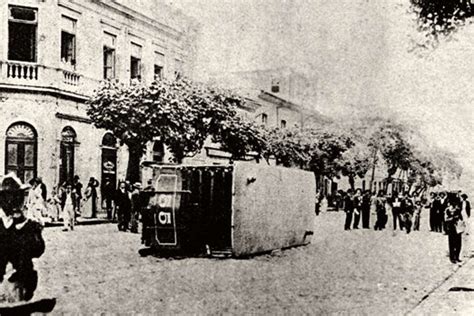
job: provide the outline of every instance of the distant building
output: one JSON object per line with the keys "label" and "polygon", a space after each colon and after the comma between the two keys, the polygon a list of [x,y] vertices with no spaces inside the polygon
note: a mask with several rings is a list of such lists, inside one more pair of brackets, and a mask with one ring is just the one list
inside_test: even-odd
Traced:
{"label": "distant building", "polygon": [[314,78],[310,80],[307,76],[288,67],[261,70],[241,71],[214,75],[212,80],[224,86],[241,91],[255,90],[267,92],[305,108],[311,108],[313,104],[309,104],[315,101],[317,83],[314,82]]}
{"label": "distant building", "polygon": [[[128,156],[125,149],[119,146],[113,134],[94,128],[85,113],[85,103],[102,80],[107,79],[128,83],[134,78],[148,84],[156,77],[173,78],[191,74],[193,66],[195,23],[163,6],[158,6],[154,0],[140,0],[141,7],[128,7],[123,1],[107,0],[0,0],[0,165],[4,166],[4,172],[14,172],[25,182],[36,176],[41,176],[49,188],[71,180],[76,173],[85,182],[93,176],[103,183],[108,179],[114,182],[124,177]],[[162,145],[156,144],[150,154],[158,160],[163,154]],[[145,4],[154,10],[143,10]]]}
{"label": "distant building", "polygon": [[[210,79],[211,84],[215,84],[230,89],[245,98],[248,108],[240,114],[254,121],[258,124],[271,128],[289,128],[297,126],[301,127],[313,124],[326,124],[331,120],[315,110],[313,110],[309,104],[303,105],[303,100],[310,101],[305,99],[308,95],[309,91],[310,83],[307,77],[288,68],[277,69],[245,71],[221,74],[216,74]],[[208,142],[205,147],[206,155],[197,157],[193,161],[199,160],[204,161],[220,159],[224,161],[230,159],[230,154],[224,152],[219,149],[219,145]]]}

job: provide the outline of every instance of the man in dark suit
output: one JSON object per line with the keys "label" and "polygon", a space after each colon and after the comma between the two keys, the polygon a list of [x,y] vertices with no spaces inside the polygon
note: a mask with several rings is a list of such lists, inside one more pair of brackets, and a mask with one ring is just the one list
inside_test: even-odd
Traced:
{"label": "man in dark suit", "polygon": [[367,230],[370,226],[370,216],[371,198],[371,194],[369,190],[366,190],[362,198],[362,227]]}
{"label": "man in dark suit", "polygon": [[443,232],[447,235],[447,229],[446,225],[445,218],[446,209],[448,205],[448,201],[447,196],[445,192],[442,192],[438,195],[440,196],[438,208],[438,215],[439,221],[438,226],[439,224],[438,230],[439,232]]}
{"label": "man in dark suit", "polygon": [[344,198],[344,210],[346,214],[344,230],[350,230],[352,219],[352,214],[354,210],[353,199],[353,192],[350,188]]}
{"label": "man in dark suit", "polygon": [[430,199],[426,207],[429,208],[430,214],[429,220],[430,226],[430,230],[433,232],[437,231],[436,230],[436,219],[437,221],[436,215],[436,211],[435,207],[437,195],[435,192],[431,192],[430,195]]}
{"label": "man in dark suit", "polygon": [[353,198],[353,208],[354,216],[353,229],[358,229],[358,226],[360,221],[362,209],[362,194],[361,189],[357,189],[355,194]]}
{"label": "man in dark suit", "polygon": [[115,202],[116,210],[118,217],[118,227],[119,231],[125,231],[129,228],[129,224],[131,217],[131,201],[128,190],[127,191],[127,186],[125,182],[120,182],[119,187],[116,193],[115,198]]}
{"label": "man in dark suit", "polygon": [[461,208],[462,216],[466,218],[470,218],[471,214],[471,205],[467,195],[466,194],[462,194],[461,197]]}
{"label": "man in dark suit", "polygon": [[398,194],[395,192],[393,198],[389,200],[391,205],[392,211],[393,225],[393,229],[396,230],[397,228],[397,221],[398,223],[399,229],[402,231],[403,227],[401,219],[401,214],[402,202],[404,198],[403,194],[402,193]]}

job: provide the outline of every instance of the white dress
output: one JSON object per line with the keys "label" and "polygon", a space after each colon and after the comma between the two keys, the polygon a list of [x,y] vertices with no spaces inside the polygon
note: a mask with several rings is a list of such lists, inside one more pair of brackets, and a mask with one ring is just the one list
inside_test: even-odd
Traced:
{"label": "white dress", "polygon": [[27,204],[28,212],[27,216],[32,219],[41,222],[39,223],[43,223],[43,218],[47,213],[45,202],[42,196],[42,191],[40,186],[36,186],[30,190],[28,197],[28,201]]}

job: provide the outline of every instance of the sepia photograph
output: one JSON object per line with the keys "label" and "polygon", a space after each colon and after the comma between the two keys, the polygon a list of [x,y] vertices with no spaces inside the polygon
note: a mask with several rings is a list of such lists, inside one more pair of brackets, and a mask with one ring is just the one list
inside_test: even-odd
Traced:
{"label": "sepia photograph", "polygon": [[0,0],[0,316],[19,315],[466,315],[474,315],[474,227],[470,199],[474,191],[474,0]]}

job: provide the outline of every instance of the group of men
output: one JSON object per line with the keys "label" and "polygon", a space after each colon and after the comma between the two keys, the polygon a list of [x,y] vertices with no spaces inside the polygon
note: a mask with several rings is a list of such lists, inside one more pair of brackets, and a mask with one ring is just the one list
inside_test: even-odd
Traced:
{"label": "group of men", "polygon": [[107,210],[107,215],[109,220],[118,221],[118,227],[119,231],[125,231],[129,230],[134,233],[138,233],[138,226],[142,203],[140,196],[140,191],[154,191],[150,181],[148,182],[148,186],[142,190],[141,182],[132,184],[126,181],[120,181],[118,188],[115,190],[110,186],[104,186],[103,198],[105,202]]}
{"label": "group of men", "polygon": [[[362,221],[362,228],[369,228],[371,212],[376,214],[376,219],[374,227],[375,230],[381,230],[385,228],[388,221],[388,216],[387,211],[391,212],[394,230],[405,230],[408,234],[412,230],[419,230],[422,208],[430,208],[430,227],[432,231],[439,232],[446,232],[446,224],[445,220],[448,201],[446,192],[436,193],[431,193],[429,200],[425,199],[421,194],[413,196],[406,192],[395,193],[392,195],[386,195],[381,191],[375,196],[368,190],[363,193],[361,189],[354,190],[350,189],[346,193],[339,192],[342,196],[343,206],[346,216],[344,227],[345,230],[358,229],[360,221]],[[451,198],[456,207],[460,209],[465,216],[470,217],[470,203],[466,194],[459,192]]]}
{"label": "group of men", "polygon": [[[442,232],[447,233],[447,225],[445,220],[446,216],[446,210],[448,206],[448,197],[446,192],[431,192],[427,207],[429,207],[430,211],[430,230],[434,232]],[[457,196],[451,198],[456,207],[458,207],[463,215],[470,218],[471,208],[470,201],[468,200],[468,196],[460,191],[455,195]]]}

